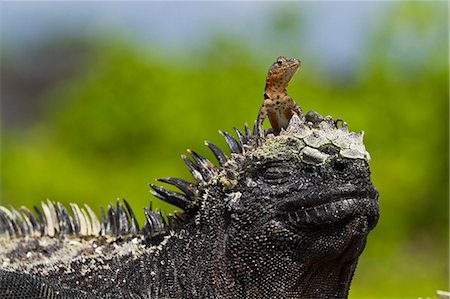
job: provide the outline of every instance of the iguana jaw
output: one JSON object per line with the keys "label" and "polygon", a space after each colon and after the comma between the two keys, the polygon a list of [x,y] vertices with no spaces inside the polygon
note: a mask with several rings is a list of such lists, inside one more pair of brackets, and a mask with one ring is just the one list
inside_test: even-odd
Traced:
{"label": "iguana jaw", "polygon": [[378,191],[373,187],[370,191],[361,191],[356,189],[350,190],[341,190],[325,195],[327,196],[312,198],[301,198],[297,200],[284,203],[279,207],[277,217],[289,228],[294,230],[323,229],[331,225],[339,223],[346,223],[358,217],[367,216],[368,226],[369,230],[373,229],[377,223],[379,214],[378,209]]}

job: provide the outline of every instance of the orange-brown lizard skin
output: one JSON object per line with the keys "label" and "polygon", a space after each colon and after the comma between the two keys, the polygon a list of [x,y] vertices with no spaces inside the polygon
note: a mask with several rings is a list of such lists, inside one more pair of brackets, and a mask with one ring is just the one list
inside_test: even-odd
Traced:
{"label": "orange-brown lizard skin", "polygon": [[302,119],[304,117],[302,109],[299,106],[287,93],[286,89],[291,79],[299,68],[301,63],[298,59],[281,56],[280,55],[270,68],[267,76],[263,103],[258,115],[255,125],[255,134],[260,137],[264,137],[264,130],[262,124],[266,117],[268,117],[272,127],[273,133],[278,134],[282,128],[286,129],[294,112]]}

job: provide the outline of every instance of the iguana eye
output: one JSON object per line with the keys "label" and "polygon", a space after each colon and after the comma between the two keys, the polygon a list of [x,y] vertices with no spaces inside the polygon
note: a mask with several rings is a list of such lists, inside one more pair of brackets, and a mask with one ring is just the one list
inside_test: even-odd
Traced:
{"label": "iguana eye", "polygon": [[269,179],[276,179],[284,177],[286,175],[282,172],[280,172],[280,171],[273,168],[271,168],[266,171],[265,176]]}
{"label": "iguana eye", "polygon": [[275,182],[280,183],[284,182],[288,180],[291,174],[291,170],[275,165],[271,165],[265,169],[262,176],[263,176],[263,180],[269,183],[273,183]]}

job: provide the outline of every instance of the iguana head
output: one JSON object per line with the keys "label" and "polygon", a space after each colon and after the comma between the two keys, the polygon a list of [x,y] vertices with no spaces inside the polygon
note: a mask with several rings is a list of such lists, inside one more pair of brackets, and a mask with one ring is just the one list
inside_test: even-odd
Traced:
{"label": "iguana head", "polygon": [[[312,232],[345,226],[353,219],[365,219],[367,231],[374,228],[378,219],[378,192],[371,182],[369,165],[370,157],[363,143],[363,132],[357,133],[349,132],[347,124],[341,120],[334,120],[329,116],[324,118],[314,111],[310,111],[304,121],[295,115],[291,120],[287,130],[278,135],[268,134],[262,140],[250,133],[247,127],[244,134],[236,128],[238,139],[222,131],[231,151],[231,158],[228,158],[222,150],[210,143],[206,142],[218,159],[221,167],[216,168],[212,162],[190,150],[194,162],[182,156],[197,181],[195,197],[182,202],[182,207],[191,212],[208,200],[208,196],[202,196],[203,192],[217,186],[226,193],[225,200],[228,214],[232,218],[238,214],[246,215],[248,222],[245,227],[253,226],[258,227],[264,222],[279,225],[293,233]],[[165,201],[171,196],[162,196],[161,192],[154,193]]]}
{"label": "iguana head", "polygon": [[[374,228],[378,219],[378,192],[370,181],[369,156],[362,142],[363,133],[356,134],[348,131],[347,123],[340,125],[329,116],[317,123],[303,122],[295,115],[287,130],[276,136],[269,134],[259,146],[250,147],[243,152],[235,186],[230,189],[233,198],[228,207],[232,214],[243,210],[254,218],[250,223],[258,223],[254,229],[262,224],[263,215],[267,217],[264,221],[269,225],[276,225],[294,234],[303,236],[340,229],[357,219],[364,222],[366,232]],[[255,214],[255,207],[261,208]]]}

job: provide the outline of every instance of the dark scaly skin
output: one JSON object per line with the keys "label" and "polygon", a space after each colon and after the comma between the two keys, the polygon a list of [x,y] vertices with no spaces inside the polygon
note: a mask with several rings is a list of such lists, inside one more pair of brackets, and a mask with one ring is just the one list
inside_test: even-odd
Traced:
{"label": "dark scaly skin", "polygon": [[300,67],[301,63],[298,59],[281,56],[280,55],[270,68],[267,75],[264,96],[264,100],[258,115],[255,127],[258,136],[263,136],[262,124],[266,117],[268,117],[272,127],[273,133],[278,134],[283,127],[285,130],[293,114],[296,113],[299,117],[303,118],[303,111],[295,101],[288,95],[286,90],[289,83],[293,76]]}

